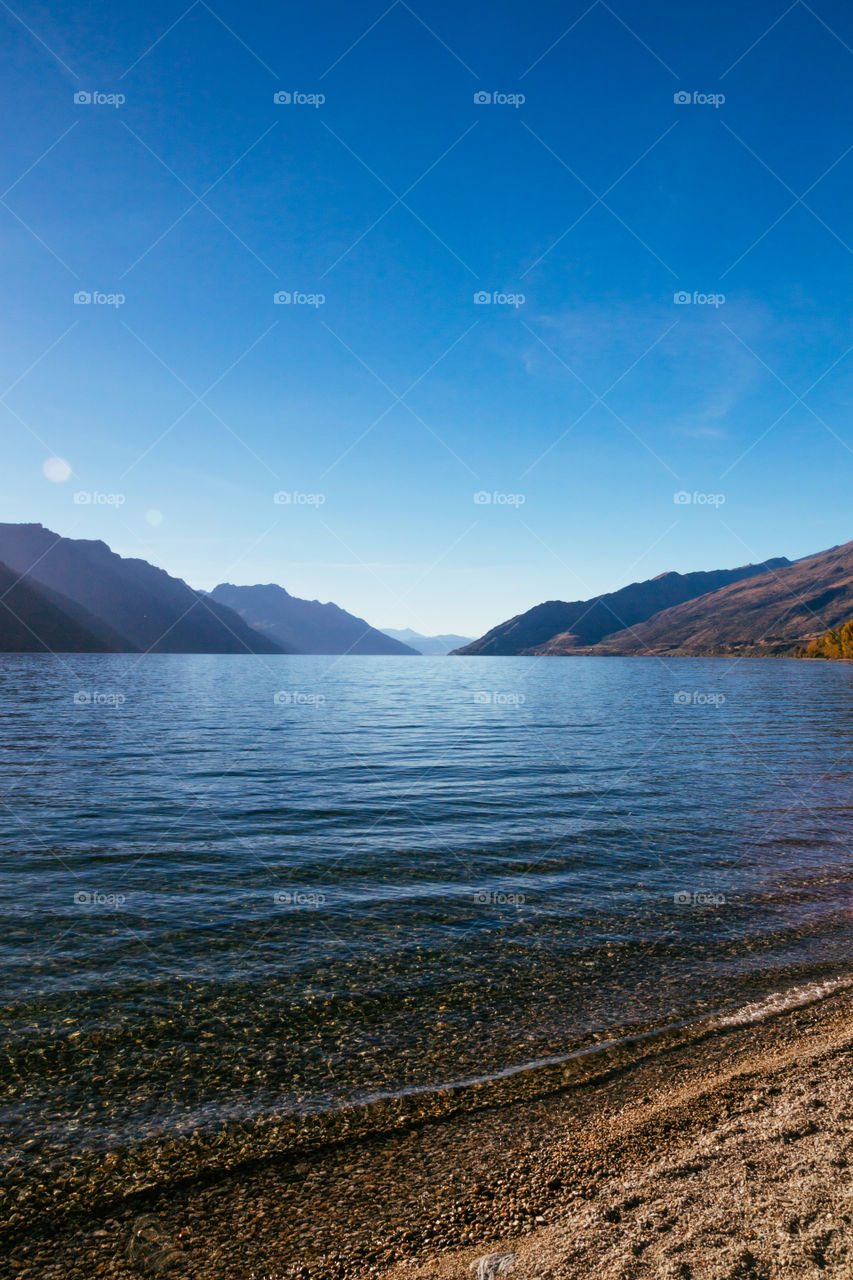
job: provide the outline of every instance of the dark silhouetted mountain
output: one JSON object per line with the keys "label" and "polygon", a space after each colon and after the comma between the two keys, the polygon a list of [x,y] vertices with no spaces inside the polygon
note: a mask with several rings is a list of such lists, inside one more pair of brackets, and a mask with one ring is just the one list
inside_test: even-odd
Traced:
{"label": "dark silhouetted mountain", "polygon": [[57,593],[51,593],[53,599],[48,599],[33,582],[0,562],[0,652],[47,652],[58,653],[107,652],[110,646],[77,621],[57,603],[63,598]]}
{"label": "dark silhouetted mountain", "polygon": [[171,653],[280,653],[288,647],[255,632],[235,613],[142,559],[120,557],[101,541],[64,538],[38,524],[4,524],[0,524],[0,559],[19,574],[26,574],[30,585],[43,594],[60,593],[75,610],[77,623],[92,630],[104,647],[132,651]]}
{"label": "dark silhouetted mountain", "polygon": [[[139,647],[118,632],[101,618],[97,617],[76,601],[49,587],[42,583],[38,583],[38,593],[52,603],[84,629],[100,640],[109,651],[118,652],[139,652]],[[31,585],[35,585],[32,579],[26,578]]]}
{"label": "dark silhouetted mountain", "polygon": [[784,557],[759,565],[749,565],[729,570],[702,571],[685,574],[673,572],[583,601],[568,602],[548,601],[497,626],[481,638],[459,649],[455,653],[467,655],[515,655],[533,652],[565,653],[587,650],[612,633],[635,627],[660,611],[707,594],[734,582],[764,574],[769,569],[790,564]]}
{"label": "dark silhouetted mountain", "polygon": [[662,612],[633,629],[631,634],[611,634],[596,647],[595,652],[628,654],[657,653],[707,654],[712,653],[773,654],[788,653],[846,622],[853,614],[853,541],[731,585],[708,595]]}
{"label": "dark silhouetted mountain", "polygon": [[471,642],[471,638],[452,634],[427,636],[410,629],[397,630],[390,628],[380,628],[384,634],[407,645],[412,647],[421,654],[427,656],[444,656],[461,647]]}
{"label": "dark silhouetted mountain", "polygon": [[219,604],[229,607],[254,629],[279,644],[309,654],[416,655],[416,650],[371,627],[367,622],[343,610],[333,603],[323,603],[293,597],[283,588],[274,584],[247,586],[220,583],[209,597]]}

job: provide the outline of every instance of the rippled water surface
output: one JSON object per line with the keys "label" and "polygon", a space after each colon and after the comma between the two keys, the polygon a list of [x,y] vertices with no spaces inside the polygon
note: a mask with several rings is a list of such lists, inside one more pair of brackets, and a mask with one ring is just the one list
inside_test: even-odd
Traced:
{"label": "rippled water surface", "polygon": [[500,1072],[614,1037],[730,1009],[788,987],[847,975],[851,966],[853,669],[844,664],[718,659],[455,659],[157,656],[3,656],[0,660],[2,743],[0,945],[6,1037],[2,1126],[13,1143],[35,1139],[57,1150],[214,1127],[227,1118],[327,1108],[348,1101]]}

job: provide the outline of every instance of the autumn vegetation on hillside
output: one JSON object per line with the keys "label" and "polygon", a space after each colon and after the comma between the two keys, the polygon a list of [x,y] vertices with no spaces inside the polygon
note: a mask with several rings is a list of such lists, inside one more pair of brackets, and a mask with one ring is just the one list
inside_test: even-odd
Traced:
{"label": "autumn vegetation on hillside", "polygon": [[808,646],[797,650],[797,657],[843,660],[853,660],[853,618],[839,627],[829,630],[823,635],[811,641]]}

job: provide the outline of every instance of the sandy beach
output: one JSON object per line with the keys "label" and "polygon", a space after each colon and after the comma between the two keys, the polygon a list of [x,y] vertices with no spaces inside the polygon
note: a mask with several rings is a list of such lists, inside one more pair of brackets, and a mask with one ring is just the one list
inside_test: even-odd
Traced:
{"label": "sandy beach", "polygon": [[[512,1252],[517,1280],[580,1280],[585,1277],[671,1277],[683,1280],[764,1280],[773,1276],[853,1276],[853,1184],[849,1164],[853,1142],[853,993],[844,988],[816,1000],[814,991],[793,997],[794,1008],[760,1005],[687,1043],[653,1044],[634,1063],[602,1059],[587,1080],[556,1087],[551,1076],[532,1073],[526,1098],[409,1122],[360,1137],[116,1196],[95,1211],[56,1206],[5,1237],[3,1272],[27,1280],[82,1280],[106,1274],[124,1280],[147,1273],[229,1280],[351,1280],[357,1277],[407,1280],[461,1280],[480,1257],[492,1252]],[[135,1221],[152,1214],[162,1246],[127,1251]]]}

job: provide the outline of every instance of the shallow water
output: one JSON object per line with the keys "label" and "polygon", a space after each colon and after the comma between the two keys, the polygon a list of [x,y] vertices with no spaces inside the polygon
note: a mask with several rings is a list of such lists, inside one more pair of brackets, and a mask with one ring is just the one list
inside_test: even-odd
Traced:
{"label": "shallow water", "polygon": [[852,971],[853,845],[850,822],[853,669],[843,664],[727,659],[490,659],[4,655],[0,660],[2,735],[0,958],[6,1039],[0,1124],[9,1143],[69,1153],[215,1127],[229,1119],[320,1111],[348,1102],[482,1078],[664,1025],[774,1006],[775,993],[838,981]]}

